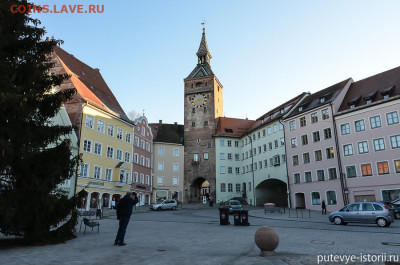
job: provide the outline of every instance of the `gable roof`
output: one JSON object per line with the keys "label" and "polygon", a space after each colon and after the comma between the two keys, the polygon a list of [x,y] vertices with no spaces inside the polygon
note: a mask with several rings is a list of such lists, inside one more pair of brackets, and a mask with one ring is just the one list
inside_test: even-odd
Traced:
{"label": "gable roof", "polygon": [[242,119],[223,117],[219,117],[217,120],[217,127],[215,135],[216,136],[236,137],[237,138],[242,136],[248,132],[256,123],[257,125],[257,121],[252,120]]}
{"label": "gable roof", "polygon": [[[389,99],[394,96],[400,96],[400,67],[396,67],[396,68],[386,71],[364,79],[360,80],[356,82],[352,83],[339,109],[339,112],[344,111],[353,111],[370,104],[367,104],[367,100],[372,99],[372,104],[375,102],[381,102],[386,94],[390,95]],[[352,109],[349,107],[354,104],[354,108]]]}
{"label": "gable roof", "polygon": [[152,123],[153,124],[149,124],[152,130],[153,134],[153,141],[154,143],[158,142],[167,143],[184,144],[184,126],[182,125],[174,124]]}
{"label": "gable roof", "polygon": [[60,62],[65,71],[71,76],[70,80],[82,98],[92,104],[130,123],[132,123],[127,116],[112,92],[104,80],[98,69],[94,69],[84,63],[58,46],[54,46],[53,57],[56,57]]}
{"label": "gable roof", "polygon": [[211,71],[211,66],[207,63],[203,63],[205,64],[197,64],[197,65],[188,76],[187,78],[193,78],[205,76],[213,76],[214,74],[212,70]]}
{"label": "gable roof", "polygon": [[[311,110],[330,103],[334,101],[340,92],[346,85],[351,79],[352,78],[349,78],[329,87],[312,94],[306,98],[304,100],[296,109],[294,109],[292,113],[286,117],[286,119],[300,114]],[[324,101],[322,103],[321,100],[323,97]],[[303,110],[298,110],[301,108]]]}

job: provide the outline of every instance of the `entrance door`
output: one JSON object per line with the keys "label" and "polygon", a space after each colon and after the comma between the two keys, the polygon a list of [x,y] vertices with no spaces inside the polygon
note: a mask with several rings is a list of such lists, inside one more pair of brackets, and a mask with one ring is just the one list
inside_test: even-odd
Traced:
{"label": "entrance door", "polygon": [[296,193],[295,196],[295,204],[297,209],[305,209],[306,207],[305,202],[305,198],[304,193]]}

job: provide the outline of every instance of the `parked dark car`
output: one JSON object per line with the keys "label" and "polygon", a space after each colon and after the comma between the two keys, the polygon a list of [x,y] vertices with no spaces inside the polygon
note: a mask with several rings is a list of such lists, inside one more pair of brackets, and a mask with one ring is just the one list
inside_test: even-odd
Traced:
{"label": "parked dark car", "polygon": [[347,205],[338,211],[332,212],[329,216],[329,221],[337,225],[344,225],[348,223],[375,223],[381,227],[388,227],[394,220],[392,213],[389,211],[389,207],[383,202],[360,202]]}
{"label": "parked dark car", "polygon": [[237,200],[229,200],[227,204],[227,205],[229,208],[229,213],[231,214],[236,210],[241,210],[243,209],[242,206],[241,202]]}
{"label": "parked dark car", "polygon": [[389,204],[390,211],[391,211],[396,219],[400,219],[400,199],[396,199],[398,200],[391,201]]}

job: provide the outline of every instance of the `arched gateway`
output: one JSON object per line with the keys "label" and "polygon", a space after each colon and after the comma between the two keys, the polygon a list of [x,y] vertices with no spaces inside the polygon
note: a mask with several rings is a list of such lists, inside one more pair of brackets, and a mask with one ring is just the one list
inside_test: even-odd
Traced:
{"label": "arched gateway", "polygon": [[211,194],[210,191],[210,183],[205,178],[201,177],[197,178],[191,183],[190,188],[190,198],[189,198],[191,202],[202,202],[203,198],[203,196],[206,196],[208,200],[209,199]]}
{"label": "arched gateway", "polygon": [[276,203],[274,204],[281,207],[285,206],[288,206],[287,188],[287,184],[284,182],[280,180],[276,179],[269,179],[262,181],[256,188],[256,201],[257,205],[262,205],[265,203]]}

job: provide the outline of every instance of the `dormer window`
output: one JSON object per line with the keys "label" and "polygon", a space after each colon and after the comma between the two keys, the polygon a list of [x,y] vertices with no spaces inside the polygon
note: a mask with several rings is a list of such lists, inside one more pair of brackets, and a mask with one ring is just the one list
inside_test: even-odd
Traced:
{"label": "dormer window", "polygon": [[323,97],[321,98],[320,99],[320,103],[324,103],[325,102],[325,98]]}
{"label": "dormer window", "polygon": [[282,114],[286,113],[285,112],[285,109],[281,109],[280,112]]}
{"label": "dormer window", "polygon": [[388,99],[391,95],[395,87],[396,86],[393,86],[389,87],[381,91],[380,93],[383,97],[384,99]]}
{"label": "dormer window", "polygon": [[225,128],[225,132],[229,133],[233,133],[233,130],[229,128]]}
{"label": "dormer window", "polygon": [[389,94],[383,96],[384,99],[388,99],[390,97]]}
{"label": "dormer window", "polygon": [[377,92],[375,91],[368,94],[368,95],[363,98],[363,100],[364,100],[366,104],[371,104],[373,101]]}
{"label": "dormer window", "polygon": [[367,99],[366,104],[371,104],[372,102],[371,98],[370,100],[368,100]]}
{"label": "dormer window", "polygon": [[298,110],[299,112],[303,111],[303,107],[302,106],[298,108]]}
{"label": "dormer window", "polygon": [[350,109],[354,109],[355,107],[355,105],[353,103],[351,106],[350,104]]}

